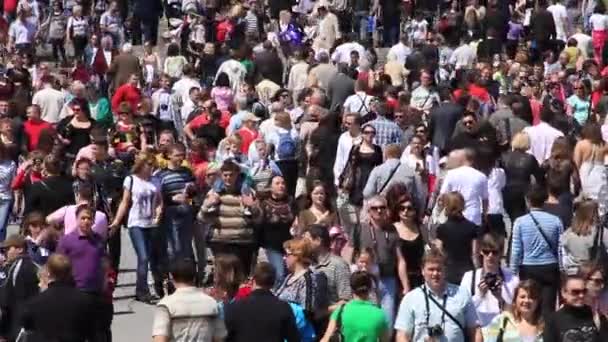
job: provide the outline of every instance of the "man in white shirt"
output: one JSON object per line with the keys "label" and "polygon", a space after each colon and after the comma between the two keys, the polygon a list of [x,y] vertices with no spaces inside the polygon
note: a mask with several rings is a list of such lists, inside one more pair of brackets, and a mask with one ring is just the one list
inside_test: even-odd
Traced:
{"label": "man in white shirt", "polygon": [[588,58],[589,56],[593,56],[592,37],[589,35],[585,34],[581,28],[579,28],[578,30],[577,28],[577,33],[573,34],[570,38],[575,39],[577,42],[577,47],[581,52],[584,58]]}
{"label": "man in white shirt", "polygon": [[453,51],[449,59],[448,64],[453,65],[457,69],[471,69],[473,66],[477,58],[477,54],[474,48],[470,46],[470,38],[465,37],[462,42],[460,46]]}
{"label": "man in white shirt", "polygon": [[404,65],[408,56],[412,53],[412,49],[407,45],[407,35],[402,35],[401,38],[400,42],[390,48],[388,54],[393,54],[396,56],[397,60],[400,64]]}
{"label": "man in white shirt", "polygon": [[358,80],[355,83],[355,94],[349,96],[345,101],[343,105],[343,110],[344,114],[353,113],[358,113],[362,117],[366,116],[370,111],[371,106],[371,102],[374,97],[369,95],[365,92],[366,86],[366,80]]}
{"label": "man in white shirt", "polygon": [[231,87],[234,93],[238,92],[242,83],[244,82],[247,71],[245,67],[237,60],[233,57],[232,57],[221,64],[216,74],[216,79],[223,72],[227,74],[229,78]]}
{"label": "man in white shirt", "polygon": [[64,104],[64,96],[62,92],[53,88],[54,80],[53,76],[44,76],[41,80],[43,88],[34,94],[32,101],[32,103],[38,105],[41,110],[41,119],[49,123],[54,124],[60,120],[60,113]]}
{"label": "man in white shirt", "polygon": [[331,57],[332,62],[336,64],[343,63],[349,64],[351,61],[351,51],[357,51],[360,58],[359,63],[363,64],[367,63],[366,53],[365,49],[362,45],[357,42],[353,41],[348,41],[336,47]]}
{"label": "man in white shirt", "polygon": [[556,39],[560,41],[564,44],[567,42],[568,32],[568,16],[566,8],[559,0],[552,0],[553,4],[548,7],[547,6],[547,10],[552,13],[554,20],[556,31]]}
{"label": "man in white shirt", "polygon": [[487,213],[489,196],[488,191],[488,179],[486,175],[472,167],[475,156],[474,151],[469,149],[464,149],[451,152],[449,157],[454,164],[459,166],[447,172],[441,187],[440,195],[455,191],[461,194],[465,201],[465,208],[463,214],[465,218],[479,226],[482,224],[482,217]]}
{"label": "man in white shirt", "polygon": [[350,152],[353,146],[361,141],[361,134],[360,130],[361,122],[361,116],[356,113],[348,113],[344,115],[343,126],[348,130],[340,135],[338,142],[337,152],[333,170],[335,178],[335,185],[339,187],[339,179],[347,163]]}
{"label": "man in white shirt", "polygon": [[196,107],[200,97],[200,89],[196,87],[192,87],[189,92],[189,98],[183,105],[181,109],[181,114],[182,122],[186,123],[190,114],[193,112]]}
{"label": "man in white shirt", "polygon": [[181,79],[174,83],[172,89],[176,97],[180,99],[182,104],[186,102],[189,98],[189,92],[192,87],[198,87],[200,90],[200,84],[194,77],[194,69],[190,64],[186,64],[183,68],[183,73]]}
{"label": "man in white shirt", "polygon": [[550,157],[551,149],[556,138],[563,136],[562,132],[556,129],[547,123],[551,121],[553,115],[551,111],[541,111],[541,122],[537,125],[524,128],[523,132],[528,134],[530,141],[530,149],[528,153],[532,154],[537,160],[539,164],[541,164]]}

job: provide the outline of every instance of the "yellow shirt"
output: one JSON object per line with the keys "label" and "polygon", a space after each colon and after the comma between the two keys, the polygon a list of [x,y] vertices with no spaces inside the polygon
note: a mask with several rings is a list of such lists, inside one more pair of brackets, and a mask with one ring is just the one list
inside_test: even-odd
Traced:
{"label": "yellow shirt", "polygon": [[563,50],[568,54],[569,57],[568,68],[576,68],[576,64],[578,59],[580,55],[580,50],[575,46],[571,47],[567,47]]}
{"label": "yellow shirt", "polygon": [[[169,160],[168,159],[164,157],[162,153],[160,153],[156,155],[156,159],[158,168],[161,169],[167,168]],[[187,160],[185,160],[182,162],[182,166],[188,168],[188,169],[192,169],[191,165],[190,164]]]}

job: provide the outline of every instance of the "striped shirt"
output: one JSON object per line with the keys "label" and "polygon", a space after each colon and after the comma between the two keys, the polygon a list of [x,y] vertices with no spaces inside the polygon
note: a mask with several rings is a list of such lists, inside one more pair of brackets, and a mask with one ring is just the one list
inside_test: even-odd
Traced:
{"label": "striped shirt", "polygon": [[163,203],[170,205],[179,205],[179,203],[175,203],[172,199],[173,195],[183,194],[187,186],[194,183],[194,176],[189,168],[181,167],[175,170],[168,169],[168,168],[158,171],[155,177],[160,188],[161,194],[163,198]]}
{"label": "striped shirt", "polygon": [[[520,265],[539,265],[560,264],[561,269],[561,253],[558,249],[560,237],[564,229],[560,219],[558,217],[543,211],[534,209],[530,213],[516,219],[513,226],[512,251],[510,262],[511,267],[515,273],[518,273]],[[549,246],[541,234],[531,215],[533,216],[549,241],[552,246]]]}
{"label": "striped shirt", "polygon": [[373,120],[366,124],[372,126],[376,130],[376,134],[373,143],[383,148],[387,145],[392,144],[401,144],[403,139],[403,132],[399,126],[394,122],[382,116],[378,116],[375,120]]}
{"label": "striped shirt", "polygon": [[340,257],[329,253],[324,257],[320,257],[318,263],[314,267],[315,271],[325,274],[327,281],[327,285],[329,305],[332,305],[343,299],[347,301],[352,298],[352,291],[350,285],[350,278],[351,274],[349,265]]}
{"label": "striped shirt", "polygon": [[11,184],[16,174],[17,167],[15,162],[11,160],[6,160],[0,163],[0,200],[8,200],[12,199],[13,195],[11,188]]}

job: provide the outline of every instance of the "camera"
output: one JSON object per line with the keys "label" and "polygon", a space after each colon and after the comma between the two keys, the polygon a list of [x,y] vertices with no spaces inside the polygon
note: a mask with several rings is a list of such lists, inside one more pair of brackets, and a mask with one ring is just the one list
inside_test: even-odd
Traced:
{"label": "camera", "polygon": [[164,111],[168,110],[168,105],[166,104],[161,104],[160,107],[161,110]]}
{"label": "camera", "polygon": [[439,325],[433,325],[435,326],[428,327],[428,336],[432,338],[434,337],[438,337],[443,336],[444,332],[442,327]]}
{"label": "camera", "polygon": [[498,275],[494,273],[486,273],[484,276],[484,281],[490,290],[490,291],[494,291],[497,288],[498,284]]}

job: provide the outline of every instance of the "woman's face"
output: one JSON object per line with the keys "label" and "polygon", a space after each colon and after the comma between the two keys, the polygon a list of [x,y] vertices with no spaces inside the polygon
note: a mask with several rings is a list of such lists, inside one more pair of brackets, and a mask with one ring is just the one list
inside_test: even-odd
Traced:
{"label": "woman's face", "polygon": [[311,198],[313,205],[319,206],[320,207],[324,207],[325,205],[326,194],[325,189],[321,186],[316,186],[313,190],[311,194]]}
{"label": "woman's face", "polygon": [[265,143],[261,142],[262,143],[256,143],[256,152],[257,152],[260,159],[261,160],[266,159],[266,158],[268,154],[267,147]]}
{"label": "woman's face", "polygon": [[78,105],[75,105],[71,107],[72,113],[73,111],[74,116],[80,119],[86,118],[86,116],[84,112],[82,107]]}
{"label": "woman's face", "polygon": [[39,223],[31,223],[28,228],[30,235],[34,240],[38,238],[38,237],[42,231],[42,225]]}
{"label": "woman's face", "polygon": [[285,264],[287,268],[290,272],[294,272],[298,259],[290,250],[285,250],[285,256],[284,254]]}
{"label": "woman's face", "polygon": [[374,128],[370,126],[363,128],[362,135],[363,139],[368,143],[372,143],[376,133]]}
{"label": "woman's face", "polygon": [[599,297],[603,290],[605,285],[605,280],[602,272],[598,271],[589,276],[586,281],[586,286],[588,291],[588,295],[590,299],[595,299]]}
{"label": "woman's face", "polygon": [[522,314],[526,314],[533,313],[536,309],[538,305],[538,301],[535,297],[534,299],[526,290],[522,289],[518,292],[515,302],[516,309]]}
{"label": "woman's face", "polygon": [[399,218],[404,221],[410,221],[412,220],[416,217],[416,213],[415,208],[412,202],[410,201],[405,201],[400,204],[398,209],[399,211]]}

